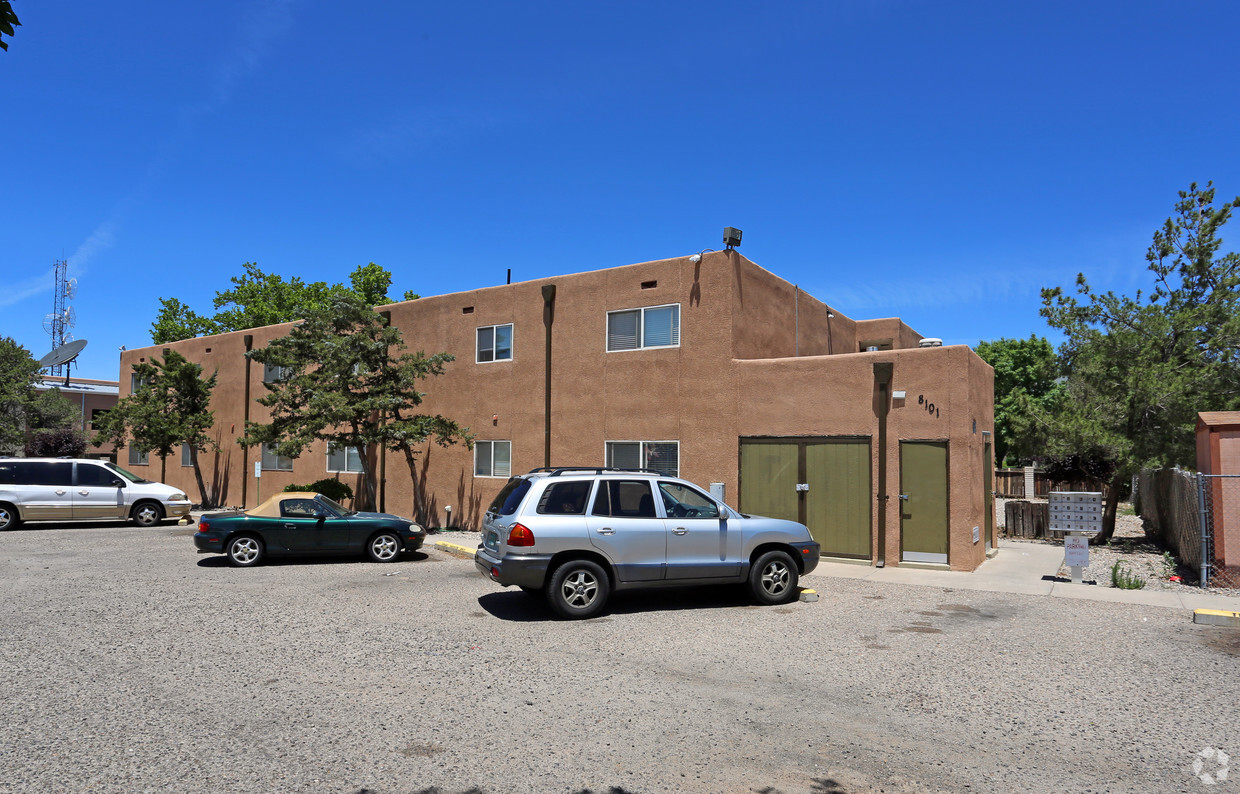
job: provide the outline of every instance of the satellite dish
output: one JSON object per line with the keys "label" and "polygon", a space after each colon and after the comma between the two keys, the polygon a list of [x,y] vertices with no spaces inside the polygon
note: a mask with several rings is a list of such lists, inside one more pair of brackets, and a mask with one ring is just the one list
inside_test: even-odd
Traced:
{"label": "satellite dish", "polygon": [[72,278],[65,282],[65,294],[67,298],[72,298],[75,296],[77,287],[77,278]]}
{"label": "satellite dish", "polygon": [[83,339],[71,342],[55,349],[43,357],[38,363],[41,368],[49,368],[58,367],[72,361],[87,346],[87,340]]}

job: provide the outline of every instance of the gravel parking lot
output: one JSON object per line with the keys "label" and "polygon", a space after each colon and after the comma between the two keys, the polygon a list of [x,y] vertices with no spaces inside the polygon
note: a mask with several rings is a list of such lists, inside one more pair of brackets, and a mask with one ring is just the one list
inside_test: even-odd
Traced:
{"label": "gravel parking lot", "polygon": [[604,617],[582,623],[557,622],[540,602],[482,579],[471,563],[430,549],[391,566],[348,560],[283,562],[243,571],[193,551],[190,527],[28,525],[0,536],[3,614],[0,791],[613,792],[702,791],[820,792],[1023,791],[1236,791],[1240,768],[1218,786],[1220,751],[1240,759],[1240,631],[1193,625],[1191,613],[1151,607],[807,577],[821,601],[754,608],[736,588],[619,596]]}

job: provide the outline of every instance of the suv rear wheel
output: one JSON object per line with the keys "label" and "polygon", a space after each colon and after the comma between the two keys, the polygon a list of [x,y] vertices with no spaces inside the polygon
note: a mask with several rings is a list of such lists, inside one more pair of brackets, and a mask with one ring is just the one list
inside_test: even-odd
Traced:
{"label": "suv rear wheel", "polygon": [[770,605],[785,603],[791,600],[797,591],[799,573],[795,562],[789,554],[783,551],[773,550],[762,554],[751,569],[749,579],[749,587],[752,595],[759,603]]}
{"label": "suv rear wheel", "polygon": [[601,611],[609,596],[610,584],[606,573],[602,567],[593,561],[583,559],[566,562],[556,569],[547,587],[547,598],[552,609],[562,617],[573,619],[582,619],[591,617]]}

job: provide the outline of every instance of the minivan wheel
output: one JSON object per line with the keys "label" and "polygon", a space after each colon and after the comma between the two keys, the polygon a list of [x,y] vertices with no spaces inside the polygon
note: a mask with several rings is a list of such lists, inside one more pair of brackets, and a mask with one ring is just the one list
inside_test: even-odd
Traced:
{"label": "minivan wheel", "polygon": [[20,523],[20,519],[15,508],[8,504],[4,503],[0,503],[0,531],[15,529]]}
{"label": "minivan wheel", "polygon": [[252,567],[258,564],[262,559],[264,551],[261,542],[255,537],[248,535],[240,535],[229,540],[226,546],[226,554],[230,565],[237,567]]}
{"label": "minivan wheel", "polygon": [[382,563],[393,562],[399,557],[402,546],[401,539],[393,532],[381,532],[370,539],[366,547],[369,558],[373,561]]}
{"label": "minivan wheel", "polygon": [[591,560],[573,560],[563,564],[555,570],[547,588],[547,598],[552,609],[562,617],[573,619],[582,619],[590,617],[602,610],[608,599],[610,587],[607,575],[601,566]]}
{"label": "minivan wheel", "polygon": [[157,525],[163,518],[164,515],[162,507],[157,504],[148,502],[144,502],[136,506],[133,511],[132,517],[136,524],[143,527],[149,527]]}
{"label": "minivan wheel", "polygon": [[750,570],[749,581],[749,589],[754,599],[762,604],[771,605],[785,603],[791,600],[798,591],[797,587],[799,572],[792,557],[784,551],[773,550],[762,554]]}

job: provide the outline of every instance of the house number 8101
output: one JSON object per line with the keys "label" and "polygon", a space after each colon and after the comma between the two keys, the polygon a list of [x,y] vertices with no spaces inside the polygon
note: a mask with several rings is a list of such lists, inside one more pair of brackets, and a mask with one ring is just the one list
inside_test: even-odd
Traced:
{"label": "house number 8101", "polygon": [[930,402],[925,399],[924,395],[918,395],[918,404],[924,407],[927,412],[937,418],[940,416],[939,410],[933,402]]}

